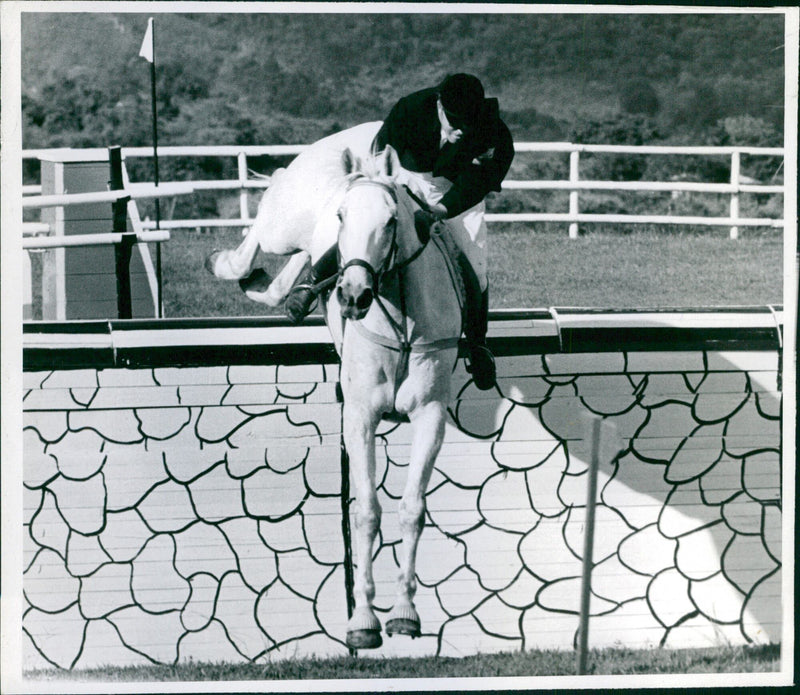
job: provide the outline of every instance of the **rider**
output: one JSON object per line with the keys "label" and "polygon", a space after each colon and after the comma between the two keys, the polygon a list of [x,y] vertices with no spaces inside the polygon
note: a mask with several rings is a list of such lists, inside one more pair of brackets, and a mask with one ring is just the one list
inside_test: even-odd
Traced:
{"label": "rider", "polygon": [[[512,136],[500,117],[497,99],[486,99],[481,81],[473,75],[459,73],[447,77],[436,87],[420,90],[400,99],[391,110],[373,141],[373,151],[381,151],[389,144],[396,150],[413,192],[427,203],[428,209],[416,212],[416,224],[427,231],[434,222],[442,220],[472,267],[466,274],[466,318],[465,333],[470,355],[470,371],[478,388],[485,390],[494,386],[496,376],[493,356],[486,346],[488,322],[487,239],[484,198],[490,191],[499,191],[514,155]],[[286,312],[297,324],[308,314],[316,296],[312,286],[333,275],[337,269],[336,247],[322,255],[287,299]]]}

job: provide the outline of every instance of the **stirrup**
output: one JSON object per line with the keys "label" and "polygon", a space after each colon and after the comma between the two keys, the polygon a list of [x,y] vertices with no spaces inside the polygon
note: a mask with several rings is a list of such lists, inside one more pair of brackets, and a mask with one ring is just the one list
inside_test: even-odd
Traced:
{"label": "stirrup", "polygon": [[317,296],[317,286],[313,284],[307,283],[300,283],[290,288],[289,295],[299,290],[307,290],[313,295]]}

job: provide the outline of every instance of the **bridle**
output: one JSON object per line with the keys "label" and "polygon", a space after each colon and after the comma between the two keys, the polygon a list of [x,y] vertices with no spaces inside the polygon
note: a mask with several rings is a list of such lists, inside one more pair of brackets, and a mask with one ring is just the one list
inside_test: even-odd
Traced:
{"label": "bridle", "polygon": [[[427,244],[423,242],[408,258],[398,261],[399,249],[397,241],[397,218],[395,213],[387,225],[391,232],[391,238],[389,250],[377,269],[367,260],[360,258],[354,258],[342,264],[341,254],[339,251],[339,276],[350,267],[361,267],[365,269],[370,277],[371,286],[374,296],[378,297],[381,280],[387,275],[399,271],[414,261],[424,250]],[[396,208],[398,204],[397,191],[394,187],[382,181],[368,178],[363,176],[350,181],[347,191],[357,186],[375,186],[384,190],[390,197]]]}

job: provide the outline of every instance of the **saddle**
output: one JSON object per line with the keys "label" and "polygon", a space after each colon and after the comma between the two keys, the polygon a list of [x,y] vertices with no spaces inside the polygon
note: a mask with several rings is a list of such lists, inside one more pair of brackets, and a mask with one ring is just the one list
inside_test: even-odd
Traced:
{"label": "saddle", "polygon": [[470,291],[476,291],[479,297],[480,290],[477,277],[468,259],[458,246],[447,228],[446,224],[439,222],[431,226],[430,233],[430,241],[434,243],[441,252],[458,299],[461,315],[462,334],[465,331],[470,319],[468,312]]}
{"label": "saddle", "polygon": [[[417,234],[422,244],[432,241],[441,252],[446,264],[458,301],[461,312],[462,333],[469,334],[469,328],[477,318],[477,308],[480,304],[481,293],[480,284],[472,265],[463,251],[458,246],[444,222],[438,221],[423,229],[417,226]],[[429,205],[406,185],[405,190],[412,199],[422,210],[429,211]]]}

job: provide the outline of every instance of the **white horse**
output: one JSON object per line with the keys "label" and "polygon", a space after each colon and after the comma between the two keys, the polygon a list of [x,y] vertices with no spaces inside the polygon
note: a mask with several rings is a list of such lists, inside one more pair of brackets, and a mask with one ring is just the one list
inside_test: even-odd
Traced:
{"label": "white horse", "polygon": [[268,187],[261,199],[255,219],[244,239],[237,248],[215,252],[207,259],[206,266],[217,278],[229,280],[241,280],[248,275],[259,248],[267,254],[292,256],[279,274],[272,280],[260,269],[241,285],[250,299],[274,307],[281,304],[309,260],[314,261],[335,243],[338,226],[335,212],[347,176],[343,155],[346,150],[353,156],[363,159],[369,157],[371,144],[382,122],[369,122],[340,132],[319,140],[304,150],[284,169],[277,170],[272,176]]}
{"label": "white horse", "polygon": [[[402,538],[400,568],[394,605],[387,618],[386,634],[421,635],[420,619],[413,602],[416,589],[415,567],[417,551],[425,515],[425,492],[443,439],[452,373],[462,327],[460,301],[451,264],[435,233],[430,244],[420,239],[414,225],[415,202],[401,183],[402,171],[395,151],[389,146],[380,156],[360,158],[346,147],[339,158],[342,175],[320,210],[312,233],[290,239],[259,239],[262,249],[280,249],[290,253],[294,244],[302,250],[287,263],[287,268],[302,256],[303,264],[285,275],[297,277],[317,238],[339,240],[340,270],[336,287],[328,301],[326,318],[341,359],[341,382],[343,397],[343,433],[355,491],[355,606],[347,627],[347,644],[354,648],[377,648],[382,644],[381,625],[372,605],[375,594],[372,566],[373,545],[380,526],[381,511],[376,492],[375,430],[383,417],[407,418],[413,430],[407,480],[398,509]],[[253,299],[273,301],[288,292],[283,271],[264,291],[247,293]],[[213,268],[232,269],[239,251],[219,253],[209,264]],[[238,258],[245,260],[253,240],[244,240]],[[243,276],[249,268],[249,262],[234,268]]]}
{"label": "white horse", "polygon": [[380,625],[372,607],[375,589],[372,573],[372,553],[381,513],[375,489],[375,430],[384,415],[408,416],[413,430],[408,476],[398,509],[402,540],[400,566],[395,603],[387,619],[387,634],[420,635],[420,620],[413,603],[416,586],[415,571],[416,555],[425,515],[424,495],[443,439],[451,379],[462,324],[459,299],[450,276],[447,258],[436,243],[424,243],[417,237],[413,220],[414,202],[395,178],[400,169],[396,153],[389,147],[375,163],[375,170],[354,178],[348,186],[339,209],[341,224],[338,237],[341,271],[333,301],[328,303],[328,323],[335,326],[338,312],[346,319],[341,350],[344,436],[354,482],[356,554],[355,607],[346,632],[349,646],[369,648],[381,646]]}

